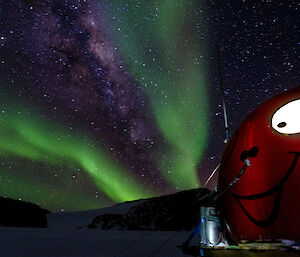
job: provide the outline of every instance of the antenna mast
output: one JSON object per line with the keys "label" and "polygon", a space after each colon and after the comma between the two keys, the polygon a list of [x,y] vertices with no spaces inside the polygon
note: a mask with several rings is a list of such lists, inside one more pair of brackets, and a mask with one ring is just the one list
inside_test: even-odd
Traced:
{"label": "antenna mast", "polygon": [[222,98],[223,108],[224,116],[225,134],[225,138],[224,142],[225,144],[229,141],[230,137],[228,125],[228,121],[226,107],[224,92],[223,83],[222,73],[220,60],[219,47],[217,43],[217,56],[218,66],[220,81],[220,86]]}

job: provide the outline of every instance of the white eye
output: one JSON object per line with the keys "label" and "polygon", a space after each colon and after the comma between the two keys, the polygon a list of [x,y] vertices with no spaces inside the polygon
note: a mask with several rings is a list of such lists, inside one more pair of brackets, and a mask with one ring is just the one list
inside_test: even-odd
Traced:
{"label": "white eye", "polygon": [[274,129],[280,133],[285,134],[293,134],[300,133],[300,99],[298,99],[293,101],[286,104],[279,109],[275,112],[272,118],[272,126]]}

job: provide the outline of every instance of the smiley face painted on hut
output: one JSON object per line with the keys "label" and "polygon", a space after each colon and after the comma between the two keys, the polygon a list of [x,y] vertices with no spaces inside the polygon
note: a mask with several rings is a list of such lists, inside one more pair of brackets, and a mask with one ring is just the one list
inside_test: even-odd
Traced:
{"label": "smiley face painted on hut", "polygon": [[[295,169],[297,165],[300,154],[300,149],[295,149],[296,151],[290,151],[285,154],[291,154],[294,156],[292,161],[288,167],[286,167],[286,171],[282,173],[283,175],[282,179],[273,187],[263,192],[249,195],[236,195],[233,190],[231,193],[234,197],[244,212],[251,221],[258,226],[262,227],[266,227],[271,225],[276,219],[279,213],[281,197],[282,193],[285,183],[289,178]],[[292,136],[300,133],[300,99],[297,99],[290,102],[279,108],[273,115],[271,123],[274,130],[283,136]],[[247,210],[242,201],[274,201],[273,207],[271,211],[267,217],[263,219],[257,219],[252,216]],[[284,169],[284,167],[278,167],[278,169]],[[253,168],[255,171],[255,166]]]}
{"label": "smiley face painted on hut", "polygon": [[222,198],[222,206],[225,218],[233,229],[236,238],[240,239],[281,238],[300,239],[300,222],[295,222],[298,218],[300,211],[300,205],[296,203],[300,197],[300,86],[274,98],[263,104],[245,119],[225,149],[219,176],[219,186],[220,190],[231,182],[244,164],[240,159],[241,153],[254,147],[258,147],[258,154],[250,160],[251,164],[236,185]]}

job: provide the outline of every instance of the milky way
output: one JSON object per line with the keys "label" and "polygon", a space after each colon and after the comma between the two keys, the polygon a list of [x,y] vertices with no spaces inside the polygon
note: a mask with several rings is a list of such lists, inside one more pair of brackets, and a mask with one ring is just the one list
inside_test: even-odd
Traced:
{"label": "milky way", "polygon": [[[92,136],[93,143],[89,147],[94,148],[93,144],[100,145],[107,150],[116,162],[121,162],[133,171],[133,177],[141,178],[141,189],[145,183],[150,189],[152,184],[147,181],[153,181],[160,186],[165,185],[151,159],[151,150],[154,140],[158,137],[151,120],[151,115],[147,107],[147,101],[143,93],[138,88],[120,61],[118,55],[105,30],[99,6],[92,2],[73,5],[74,1],[42,1],[28,5],[26,2],[13,1],[9,3],[1,3],[1,12],[5,14],[16,13],[11,19],[2,19],[1,35],[6,35],[1,50],[3,64],[1,71],[1,81],[6,84],[2,86],[1,97],[9,99],[17,104],[21,105],[21,113],[27,107],[30,114],[32,109],[37,109],[41,116],[47,118],[40,121],[44,123],[59,124],[63,132],[70,137],[73,130],[80,131],[84,138]],[[127,193],[122,192],[119,197],[113,197],[115,201],[135,199],[143,195],[136,192],[135,196],[126,197]],[[108,167],[112,183],[119,183],[120,191],[124,186],[129,187],[128,183],[120,184],[120,178],[116,180]],[[31,130],[40,129],[33,126],[33,118],[27,115],[27,124]],[[49,139],[48,147],[54,148],[58,155],[60,150],[56,148],[55,143]],[[80,158],[82,146],[77,145],[77,159]],[[9,124],[9,119],[4,112],[2,117]],[[131,180],[127,175],[123,174],[123,180]],[[66,152],[61,160],[67,162]],[[110,196],[110,189],[106,188],[105,193]],[[103,185],[98,188],[103,191]]]}
{"label": "milky way", "polygon": [[[146,100],[141,91],[135,85],[127,72],[123,70],[114,48],[107,37],[99,16],[101,12],[97,6],[91,6],[87,3],[74,7],[71,2],[53,1],[53,3],[35,4],[31,9],[26,5],[22,7],[14,3],[7,4],[3,9],[2,13],[18,12],[14,19],[6,21],[10,24],[4,24],[4,28],[9,28],[12,23],[15,29],[5,33],[9,34],[3,47],[4,55],[9,59],[4,62],[14,62],[14,71],[6,70],[7,78],[13,80],[17,88],[12,89],[23,100],[30,99],[30,103],[41,108],[51,116],[62,120],[67,124],[77,124],[94,132],[98,141],[104,137],[109,138],[110,144],[117,144],[125,158],[130,158],[131,155],[126,156],[126,149],[139,147],[139,152],[148,151],[149,144],[155,136],[150,124],[146,126],[142,123],[149,123],[148,112],[146,105]],[[131,127],[136,127],[135,131],[131,131]],[[137,133],[140,129],[143,133]],[[9,66],[3,65],[4,69]]]}
{"label": "milky way", "polygon": [[32,201],[52,210],[72,210],[96,208],[123,201],[158,195],[200,186],[219,161],[223,147],[223,125],[216,58],[216,43],[220,46],[221,60],[231,133],[240,121],[261,102],[278,93],[299,83],[296,55],[296,3],[291,0],[277,6],[271,3],[250,4],[243,1],[237,3],[212,1],[200,3],[196,1],[153,1],[150,5],[142,1],[97,1],[93,0],[37,1],[0,1],[0,125],[1,132],[0,143],[1,171],[0,178],[0,195]]}

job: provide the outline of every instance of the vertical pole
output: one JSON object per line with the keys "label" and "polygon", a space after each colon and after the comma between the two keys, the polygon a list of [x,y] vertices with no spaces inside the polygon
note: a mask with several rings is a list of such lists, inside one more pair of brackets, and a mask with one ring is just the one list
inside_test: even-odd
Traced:
{"label": "vertical pole", "polygon": [[220,86],[222,98],[223,108],[224,116],[225,134],[225,138],[224,142],[225,144],[229,141],[230,137],[228,126],[228,121],[226,107],[224,92],[223,83],[223,79],[220,60],[219,47],[217,43],[217,56],[218,66],[220,81]]}

